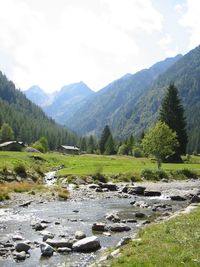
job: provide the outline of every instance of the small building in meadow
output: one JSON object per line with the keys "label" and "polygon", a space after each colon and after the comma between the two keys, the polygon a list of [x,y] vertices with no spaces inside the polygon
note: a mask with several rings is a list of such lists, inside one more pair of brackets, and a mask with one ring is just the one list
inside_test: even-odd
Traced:
{"label": "small building in meadow", "polygon": [[9,141],[7,142],[1,143],[0,146],[0,151],[22,151],[22,150],[25,146],[23,142],[15,141]]}
{"label": "small building in meadow", "polygon": [[79,148],[75,146],[61,145],[57,148],[57,151],[65,154],[69,154],[78,155],[80,151],[80,150]]}

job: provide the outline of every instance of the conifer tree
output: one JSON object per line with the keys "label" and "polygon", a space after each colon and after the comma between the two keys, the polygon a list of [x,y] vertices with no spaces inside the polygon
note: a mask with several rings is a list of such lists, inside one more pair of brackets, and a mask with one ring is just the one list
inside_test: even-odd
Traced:
{"label": "conifer tree", "polygon": [[87,153],[93,154],[95,149],[95,143],[94,139],[92,135],[90,135],[90,136],[87,143]]}
{"label": "conifer tree", "polygon": [[111,134],[111,132],[108,125],[106,125],[102,133],[99,144],[100,153],[103,154],[105,153],[106,147],[105,148],[106,142],[107,142],[109,137]]}
{"label": "conifer tree", "polygon": [[105,150],[104,154],[109,155],[111,155],[116,154],[115,147],[114,139],[113,138],[111,133],[110,136],[109,136],[105,145]]}
{"label": "conifer tree", "polygon": [[178,91],[175,85],[173,83],[168,87],[167,92],[163,100],[160,112],[159,120],[166,123],[172,130],[176,132],[179,145],[176,149],[174,157],[175,160],[179,160],[181,155],[186,153],[187,140],[186,124],[186,120],[184,114],[184,109],[181,103],[181,101],[178,95]]}

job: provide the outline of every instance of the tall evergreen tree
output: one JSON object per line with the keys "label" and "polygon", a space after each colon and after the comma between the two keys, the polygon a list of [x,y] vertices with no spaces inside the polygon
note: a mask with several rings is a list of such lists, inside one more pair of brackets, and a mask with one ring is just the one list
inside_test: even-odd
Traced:
{"label": "tall evergreen tree", "polygon": [[111,133],[110,129],[108,125],[106,125],[103,131],[100,139],[99,144],[100,153],[103,154],[105,153],[106,147],[105,147],[107,140],[108,142],[109,137],[111,134]]}
{"label": "tall evergreen tree", "polygon": [[80,147],[81,151],[85,151],[84,152],[87,150],[87,146],[86,137],[82,137],[84,138],[81,138],[80,143]]}
{"label": "tall evergreen tree", "polygon": [[117,154],[116,153],[114,140],[111,133],[110,136],[109,136],[105,145],[105,150],[104,154],[109,155]]}
{"label": "tall evergreen tree", "polygon": [[178,95],[178,91],[175,85],[173,83],[168,87],[167,92],[163,100],[160,112],[159,120],[166,123],[172,130],[176,132],[177,136],[177,139],[179,143],[179,147],[177,147],[175,153],[174,158],[175,160],[179,160],[181,155],[186,153],[187,138],[186,125],[186,120],[184,114],[184,109],[181,103],[181,101]]}
{"label": "tall evergreen tree", "polygon": [[90,136],[87,143],[87,153],[93,154],[95,149],[95,143],[94,139],[92,135],[90,135]]}

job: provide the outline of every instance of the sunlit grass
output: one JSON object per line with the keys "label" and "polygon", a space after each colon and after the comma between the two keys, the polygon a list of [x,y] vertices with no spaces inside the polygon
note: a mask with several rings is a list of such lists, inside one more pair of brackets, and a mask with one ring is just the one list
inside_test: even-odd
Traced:
{"label": "sunlit grass", "polygon": [[200,207],[190,214],[180,216],[163,223],[151,225],[140,231],[138,237],[141,238],[141,241],[135,241],[131,242],[122,249],[121,256],[111,261],[111,266],[115,267],[119,266],[128,267],[137,267],[141,266],[146,267],[170,267],[186,266],[189,267],[196,266],[200,266],[200,255],[199,251],[200,247],[200,227],[199,229],[200,221]]}
{"label": "sunlit grass", "polygon": [[[101,168],[102,173],[107,175],[118,174],[131,173],[134,175],[139,175],[143,169],[148,169],[155,170],[157,167],[156,161],[148,158],[136,158],[128,156],[113,156],[91,155],[81,155],[77,156],[69,155],[64,155],[56,152],[43,154],[38,155],[43,159],[41,160],[35,160],[34,157],[35,153],[19,152],[5,152],[1,151],[0,154],[0,171],[6,168],[7,169],[13,171],[16,165],[20,166],[22,164],[25,168],[27,173],[30,172],[35,172],[41,175],[41,174],[63,165],[65,167],[58,171],[58,176],[77,175],[83,176],[86,175],[92,175],[96,173]],[[187,169],[195,171],[198,174],[200,174],[200,157],[191,156],[190,161],[182,164],[174,164],[166,163],[162,164],[162,169],[168,172],[174,170]]]}

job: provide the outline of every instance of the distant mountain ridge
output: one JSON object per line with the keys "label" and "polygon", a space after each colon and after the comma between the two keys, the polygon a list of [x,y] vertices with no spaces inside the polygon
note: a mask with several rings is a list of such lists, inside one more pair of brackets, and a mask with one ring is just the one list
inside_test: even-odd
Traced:
{"label": "distant mountain ridge", "polygon": [[31,101],[39,106],[43,107],[45,104],[45,103],[49,98],[48,94],[45,93],[39,86],[35,85],[31,87],[28,90],[24,91],[25,94],[28,99],[31,100]]}
{"label": "distant mountain ridge", "polygon": [[[163,61],[157,63],[148,69],[142,70],[134,74],[130,74],[126,75],[110,84],[99,91],[93,95],[93,97],[87,100],[86,104],[82,105],[74,114],[73,116],[66,121],[66,125],[68,126],[80,134],[94,134],[99,136],[103,128],[106,124],[110,125],[115,137],[123,138],[123,131],[127,121],[131,116],[133,110],[134,104],[141,95],[149,88],[152,83],[157,77],[171,66],[178,60],[183,56],[178,54],[175,58],[168,58]],[[134,132],[130,132],[129,134]]]}
{"label": "distant mountain ridge", "polygon": [[77,107],[81,105],[81,102],[85,103],[83,100],[94,93],[85,83],[81,81],[82,82],[75,83],[68,85],[63,86],[60,90],[55,92],[52,94],[48,94],[43,91],[39,86],[33,86],[24,92],[27,97],[30,100],[41,107],[42,107],[46,114],[54,119],[61,124],[65,124],[68,118],[72,116],[74,111],[76,111]]}
{"label": "distant mountain ridge", "polygon": [[[131,135],[139,136],[144,131],[151,127],[158,117],[159,108],[167,87],[173,81],[178,89],[185,108],[185,113],[187,120],[187,129],[189,137],[188,152],[196,152],[200,153],[200,64],[200,45],[185,55],[178,55],[172,58],[168,58],[155,64],[151,67],[140,71],[134,74],[127,74],[97,92],[89,92],[81,98],[74,96],[71,98],[70,94],[64,94],[48,107],[43,108],[47,113],[52,115],[57,121],[61,121],[68,127],[81,135],[89,135],[91,134],[99,136],[107,123],[110,127],[115,138],[122,139]],[[59,108],[55,114],[56,106],[60,100]],[[76,86],[73,90],[77,90]]]}

